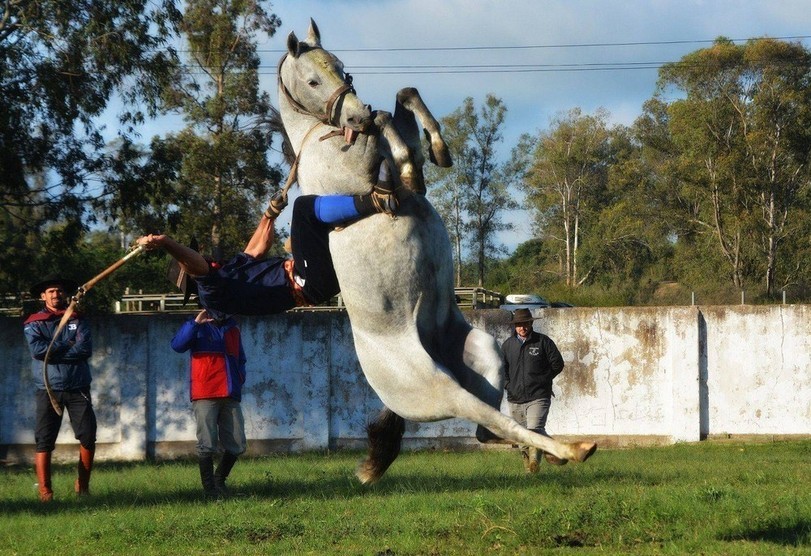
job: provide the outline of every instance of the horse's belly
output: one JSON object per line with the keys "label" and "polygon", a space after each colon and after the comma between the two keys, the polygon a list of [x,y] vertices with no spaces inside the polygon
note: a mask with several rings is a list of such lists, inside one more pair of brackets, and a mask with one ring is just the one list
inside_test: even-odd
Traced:
{"label": "horse's belly", "polygon": [[354,327],[356,322],[362,325],[384,322],[396,327],[404,319],[414,323],[416,310],[436,323],[436,312],[446,313],[448,305],[453,301],[453,267],[450,243],[440,218],[425,199],[419,199],[419,203],[405,203],[403,213],[395,219],[380,214],[366,218],[330,235],[330,248],[343,299]]}

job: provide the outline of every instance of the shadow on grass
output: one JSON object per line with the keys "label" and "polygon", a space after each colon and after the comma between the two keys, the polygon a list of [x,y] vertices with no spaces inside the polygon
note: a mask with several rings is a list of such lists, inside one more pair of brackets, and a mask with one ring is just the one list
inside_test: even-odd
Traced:
{"label": "shadow on grass", "polygon": [[[417,494],[458,492],[471,493],[491,491],[505,492],[534,488],[572,490],[587,489],[606,484],[658,485],[663,481],[661,476],[649,476],[642,472],[619,472],[612,470],[589,469],[585,472],[548,467],[536,475],[526,475],[517,468],[513,475],[495,469],[456,475],[446,469],[397,469],[396,465],[376,484],[364,487],[354,476],[354,464],[362,458],[358,453],[358,458],[346,466],[336,467],[334,461],[320,468],[317,458],[305,461],[298,477],[291,479],[289,470],[278,472],[272,459],[257,458],[249,461],[251,466],[261,465],[263,461],[268,461],[264,479],[258,479],[255,467],[250,471],[251,479],[239,481],[239,463],[229,482],[233,501],[265,499],[272,500],[290,500],[335,498],[348,499],[413,493]],[[85,511],[89,508],[100,507],[110,508],[145,507],[166,504],[196,504],[217,502],[204,497],[196,481],[198,471],[196,460],[175,460],[164,462],[106,462],[99,465],[104,471],[105,490],[83,498],[78,498],[71,492],[55,492],[55,501],[50,504],[39,503],[33,490],[30,498],[0,500],[0,509],[7,514],[29,512],[38,515],[69,511]],[[151,466],[177,466],[188,472],[195,487],[185,488],[167,484],[164,492],[153,484],[144,487],[147,492],[138,492],[127,486],[116,487],[113,480],[117,473]],[[75,473],[73,464],[54,466],[55,472],[65,475]],[[30,469],[17,469],[10,473],[24,473],[34,475]]]}
{"label": "shadow on grass", "polygon": [[764,527],[744,531],[732,532],[722,535],[720,539],[726,541],[737,541],[764,542],[786,546],[811,546],[811,521],[801,520],[794,524],[778,523],[771,523]]}

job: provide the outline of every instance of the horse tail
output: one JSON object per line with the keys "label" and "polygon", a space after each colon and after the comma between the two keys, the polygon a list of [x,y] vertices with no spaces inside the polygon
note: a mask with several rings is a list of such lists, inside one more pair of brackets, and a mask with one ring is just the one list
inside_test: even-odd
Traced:
{"label": "horse tail", "polygon": [[380,479],[399,454],[401,447],[402,439],[405,429],[405,420],[388,408],[384,408],[373,421],[368,424],[366,428],[369,442],[369,447],[367,457],[359,463],[356,474],[361,483],[368,485],[375,483]]}

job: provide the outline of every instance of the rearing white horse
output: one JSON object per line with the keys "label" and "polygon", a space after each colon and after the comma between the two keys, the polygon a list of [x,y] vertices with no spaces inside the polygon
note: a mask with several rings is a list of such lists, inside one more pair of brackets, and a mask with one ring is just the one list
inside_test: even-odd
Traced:
{"label": "rearing white horse", "polygon": [[405,419],[423,422],[462,417],[478,424],[477,437],[482,441],[499,441],[532,446],[565,460],[585,461],[596,450],[595,443],[563,443],[527,430],[499,411],[503,392],[501,353],[494,338],[468,324],[455,303],[451,246],[443,222],[429,201],[423,195],[422,167],[424,162],[415,114],[419,117],[430,145],[431,159],[443,166],[451,165],[438,125],[414,89],[403,89],[398,95],[394,117],[385,112],[372,112],[356,95],[339,59],[321,47],[319,30],[312,20],[305,41],[299,41],[293,32],[287,38],[287,52],[279,63],[279,109],[284,128],[295,153],[298,183],[305,194],[367,194],[376,182],[381,160],[386,160],[402,198],[396,218],[377,213],[330,234],[330,249],[353,334],[359,363],[369,383],[387,408],[369,427],[370,453],[356,473],[363,484],[378,480],[398,454]]}

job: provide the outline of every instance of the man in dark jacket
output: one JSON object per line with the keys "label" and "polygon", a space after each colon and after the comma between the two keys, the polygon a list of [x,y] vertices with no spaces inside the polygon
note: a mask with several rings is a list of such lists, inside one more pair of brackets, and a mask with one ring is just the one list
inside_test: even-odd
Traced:
{"label": "man in dark jacket", "polygon": [[[91,376],[88,361],[92,353],[92,341],[88,322],[75,312],[51,347],[47,369],[49,384],[58,403],[67,409],[75,436],[80,443],[79,452],[78,477],[75,483],[75,492],[80,495],[89,494],[89,484],[96,442],[97,422],[91,400],[90,388]],[[67,292],[77,290],[76,283],[51,274],[31,288],[31,295],[44,301],[45,307],[27,318],[24,325],[24,332],[33,359],[32,368],[36,390],[35,466],[39,485],[40,501],[49,502],[54,498],[51,486],[51,457],[62,421],[62,416],[53,409],[43,380],[43,361],[58,325],[67,307]]]}
{"label": "man in dark jacket", "polygon": [[[510,324],[514,326],[514,334],[502,344],[506,382],[505,386],[512,417],[521,425],[544,436],[549,436],[546,432],[545,427],[553,394],[552,381],[564,369],[564,361],[555,343],[546,335],[533,331],[532,324],[535,319],[529,309],[517,309]],[[525,446],[520,447],[525,469],[529,473],[537,473],[540,454],[537,449]],[[567,462],[547,453],[545,457],[548,462],[559,465]]]}
{"label": "man in dark jacket", "polygon": [[[215,318],[222,319],[226,315],[267,315],[282,312],[298,306],[318,305],[340,292],[329,249],[329,233],[338,225],[346,225],[356,220],[379,213],[395,216],[400,200],[392,193],[381,193],[376,190],[364,195],[299,196],[294,202],[291,226],[291,259],[266,255],[274,243],[274,221],[287,205],[287,198],[280,192],[274,195],[244,250],[225,262],[210,261],[194,249],[181,244],[165,234],[152,234],[140,237],[135,242],[148,250],[163,249],[176,260],[182,272],[191,282],[200,304]],[[188,284],[177,283],[187,293]]]}

